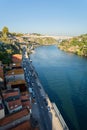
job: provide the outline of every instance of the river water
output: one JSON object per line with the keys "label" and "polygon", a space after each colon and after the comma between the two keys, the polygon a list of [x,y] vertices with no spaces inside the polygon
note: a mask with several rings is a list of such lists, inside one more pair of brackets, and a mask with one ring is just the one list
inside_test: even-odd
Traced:
{"label": "river water", "polygon": [[35,53],[31,54],[32,63],[36,69],[37,72],[39,76],[39,78],[43,86],[51,101],[56,103],[57,106],[62,115],[70,130],[87,130],[87,59],[76,55],[64,52],[60,50],[55,46],[43,46],[35,49]]}

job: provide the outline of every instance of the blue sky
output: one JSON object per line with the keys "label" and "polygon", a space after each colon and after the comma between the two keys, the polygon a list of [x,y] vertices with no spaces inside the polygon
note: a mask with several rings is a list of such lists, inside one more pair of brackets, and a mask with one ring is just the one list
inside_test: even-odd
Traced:
{"label": "blue sky", "polygon": [[87,33],[87,0],[0,0],[0,30],[2,30],[3,26],[7,26],[11,32],[16,32],[31,33],[35,32],[37,33],[55,35],[79,35],[85,33]]}

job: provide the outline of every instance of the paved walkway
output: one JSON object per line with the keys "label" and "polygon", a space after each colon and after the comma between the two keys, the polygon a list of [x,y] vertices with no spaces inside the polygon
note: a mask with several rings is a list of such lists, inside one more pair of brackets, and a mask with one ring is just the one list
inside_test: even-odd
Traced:
{"label": "paved walkway", "polygon": [[53,108],[52,104],[47,96],[48,105],[51,109],[50,113],[49,111],[50,118],[52,118],[52,129],[55,130],[64,130],[60,122],[60,121],[56,115],[55,110]]}
{"label": "paved walkway", "polygon": [[[47,101],[48,101],[48,105],[51,109],[51,111],[49,111],[49,115],[52,123],[52,130],[65,130],[65,129],[65,127],[64,129],[61,123],[59,118],[58,117],[57,115],[56,117],[56,113],[50,100],[48,96],[47,97],[45,92],[42,85],[39,80],[38,77],[37,72],[36,74],[35,70],[31,64],[31,68],[33,68],[34,72],[33,73],[35,74],[36,78],[36,83],[39,85],[41,89],[40,88],[41,95],[42,95],[46,96]],[[70,129],[66,129],[67,130],[68,130]]]}

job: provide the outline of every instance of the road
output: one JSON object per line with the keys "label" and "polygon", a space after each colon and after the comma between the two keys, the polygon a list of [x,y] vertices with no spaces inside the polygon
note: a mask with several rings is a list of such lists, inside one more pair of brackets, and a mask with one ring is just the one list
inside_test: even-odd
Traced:
{"label": "road", "polygon": [[[34,95],[35,102],[36,102],[39,113],[39,117],[38,121],[40,126],[40,130],[52,130],[52,124],[51,119],[49,115],[48,105],[47,104],[45,94],[44,96],[42,95],[40,89],[40,85],[39,87],[37,81],[37,77],[38,79],[37,74],[34,69],[29,59],[27,57],[26,59],[25,53],[25,49],[23,52],[23,60],[22,64],[24,71],[25,78],[27,85],[27,87],[31,87],[33,91]],[[33,98],[32,94],[31,92],[31,97]],[[33,114],[33,109],[32,111],[32,116]]]}

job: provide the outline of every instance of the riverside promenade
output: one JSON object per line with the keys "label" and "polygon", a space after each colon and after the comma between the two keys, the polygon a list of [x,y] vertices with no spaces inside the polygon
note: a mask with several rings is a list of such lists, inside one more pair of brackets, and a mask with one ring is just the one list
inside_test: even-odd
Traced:
{"label": "riverside promenade", "polygon": [[36,78],[36,82],[40,87],[41,88],[40,91],[42,95],[46,96],[46,97],[48,104],[49,108],[50,106],[49,116],[51,120],[52,126],[52,130],[69,130],[69,129],[63,118],[56,105],[56,104],[51,102],[48,96],[45,92],[41,83],[40,82],[39,77],[38,79],[38,74],[37,73],[31,63],[31,66],[33,70],[33,74],[35,74]]}
{"label": "riverside promenade", "polygon": [[[69,130],[69,129],[64,120],[61,114],[56,106],[56,104],[51,102],[48,96],[44,90],[44,89],[39,79],[38,74],[35,69],[34,66],[33,66],[31,61],[30,58],[29,59],[26,51],[26,48],[24,48],[23,57],[24,64],[27,64],[24,67],[25,70],[26,68],[26,72],[27,74],[31,73],[29,77],[30,77],[30,81],[32,85],[33,82],[33,86],[30,87],[33,87],[33,90],[35,94],[35,100],[36,100],[35,104],[37,104],[38,112],[39,112],[38,115],[38,119],[37,117],[40,126],[40,130]],[[32,116],[33,114],[35,111],[34,112],[32,108]]]}

